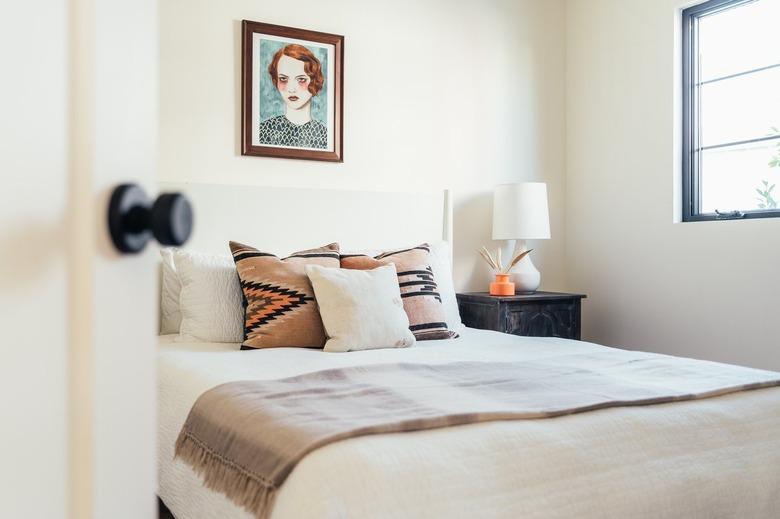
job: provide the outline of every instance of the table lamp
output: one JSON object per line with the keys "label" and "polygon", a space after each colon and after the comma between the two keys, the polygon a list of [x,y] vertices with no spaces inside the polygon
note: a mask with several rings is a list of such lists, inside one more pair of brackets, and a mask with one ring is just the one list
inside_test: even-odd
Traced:
{"label": "table lamp", "polygon": [[[515,254],[526,250],[526,240],[550,238],[549,218],[546,183],[537,182],[524,182],[522,183],[504,184],[496,186],[494,190],[493,221],[492,239],[497,240],[508,240]],[[541,277],[540,273],[533,264],[529,253],[510,271],[510,281],[514,282],[516,293],[533,293],[539,288]]]}

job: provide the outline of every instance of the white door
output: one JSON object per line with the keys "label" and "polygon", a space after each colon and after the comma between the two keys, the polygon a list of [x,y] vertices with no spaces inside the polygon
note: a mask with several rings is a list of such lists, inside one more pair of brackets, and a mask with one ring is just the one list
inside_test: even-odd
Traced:
{"label": "white door", "polygon": [[156,330],[155,246],[136,256],[121,256],[112,249],[106,230],[106,206],[112,187],[123,182],[137,182],[153,195],[156,176],[157,84],[157,9],[156,0],[32,0],[4,5],[0,23],[0,193],[0,335],[0,517],[27,519],[151,518],[155,516],[154,401],[154,337]]}

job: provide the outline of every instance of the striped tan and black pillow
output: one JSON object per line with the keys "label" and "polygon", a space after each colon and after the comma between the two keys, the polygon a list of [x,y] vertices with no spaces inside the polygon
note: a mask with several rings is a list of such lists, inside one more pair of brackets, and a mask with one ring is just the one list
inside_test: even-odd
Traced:
{"label": "striped tan and black pillow", "polygon": [[443,304],[429,259],[430,246],[426,243],[413,248],[388,251],[372,257],[365,255],[341,255],[341,268],[366,270],[389,264],[395,264],[404,308],[410,322],[410,329],[418,340],[448,339],[458,337],[457,333],[448,329],[446,322]]}
{"label": "striped tan and black pillow", "polygon": [[327,340],[312,286],[305,272],[305,266],[311,264],[339,268],[339,246],[335,243],[318,248],[297,252],[282,260],[276,256],[236,242],[230,242],[230,247],[236,266],[244,299],[245,311],[243,349],[251,349],[277,347],[307,347],[322,348]]}

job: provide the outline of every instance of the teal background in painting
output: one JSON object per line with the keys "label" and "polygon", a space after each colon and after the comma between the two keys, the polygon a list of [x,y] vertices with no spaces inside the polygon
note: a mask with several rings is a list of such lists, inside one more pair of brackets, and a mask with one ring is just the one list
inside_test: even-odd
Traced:
{"label": "teal background in painting", "polygon": [[[260,100],[259,105],[260,121],[279,115],[285,115],[285,104],[271,79],[268,69],[274,55],[278,50],[289,43],[271,40],[261,39],[259,46],[259,77]],[[321,91],[311,99],[311,112],[312,118],[327,126],[327,105],[328,93],[326,80]],[[323,48],[310,46],[306,46],[319,60],[321,64],[324,78],[328,77],[329,68],[327,50]]]}

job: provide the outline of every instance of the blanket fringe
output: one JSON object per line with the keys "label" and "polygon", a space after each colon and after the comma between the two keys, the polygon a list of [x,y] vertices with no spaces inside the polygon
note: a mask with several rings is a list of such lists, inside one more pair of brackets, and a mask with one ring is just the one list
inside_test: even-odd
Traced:
{"label": "blanket fringe", "polygon": [[249,472],[214,452],[183,428],[176,442],[174,458],[179,458],[191,466],[198,475],[202,477],[206,487],[224,494],[235,503],[252,513],[259,519],[268,519],[277,493],[277,488],[272,484]]}

